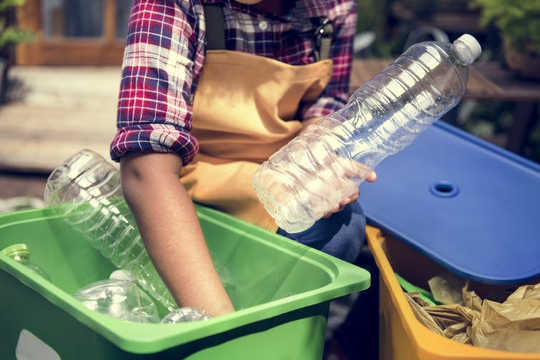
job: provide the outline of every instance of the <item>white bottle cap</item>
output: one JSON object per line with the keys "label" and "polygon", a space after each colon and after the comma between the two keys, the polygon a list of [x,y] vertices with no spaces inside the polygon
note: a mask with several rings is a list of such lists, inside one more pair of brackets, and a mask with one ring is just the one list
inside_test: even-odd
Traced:
{"label": "white bottle cap", "polygon": [[475,61],[481,54],[482,50],[481,46],[474,36],[468,34],[464,34],[454,41],[455,46],[456,44],[456,48],[459,52],[462,48],[457,44],[464,46],[469,51],[469,55],[461,54],[459,55],[466,55],[462,57],[466,58],[471,63]]}

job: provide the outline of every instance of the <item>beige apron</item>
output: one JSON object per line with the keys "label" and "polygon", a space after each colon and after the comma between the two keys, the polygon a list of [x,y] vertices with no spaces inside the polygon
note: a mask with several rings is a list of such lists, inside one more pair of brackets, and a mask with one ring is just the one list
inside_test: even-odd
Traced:
{"label": "beige apron", "polygon": [[296,136],[302,127],[301,122],[293,119],[297,112],[300,101],[315,100],[327,85],[332,73],[332,60],[324,60],[308,65],[294,66],[268,58],[241,52],[222,50],[208,50],[194,100],[192,134],[199,140],[200,150],[193,162],[183,168],[181,180],[193,200],[213,207],[249,222],[272,231],[277,231],[277,225],[258,200],[252,184],[252,177],[259,164]]}

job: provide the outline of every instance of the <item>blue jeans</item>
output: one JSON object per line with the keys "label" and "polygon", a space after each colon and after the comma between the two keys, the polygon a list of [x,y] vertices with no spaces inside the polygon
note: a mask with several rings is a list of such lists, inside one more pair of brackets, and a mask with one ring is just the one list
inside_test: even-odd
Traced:
{"label": "blue jeans", "polygon": [[348,205],[341,211],[328,218],[318,220],[313,226],[306,230],[298,233],[289,233],[280,228],[276,232],[281,235],[346,261],[353,263],[359,254],[365,240],[365,229],[366,221],[364,213],[359,203],[355,202]]}

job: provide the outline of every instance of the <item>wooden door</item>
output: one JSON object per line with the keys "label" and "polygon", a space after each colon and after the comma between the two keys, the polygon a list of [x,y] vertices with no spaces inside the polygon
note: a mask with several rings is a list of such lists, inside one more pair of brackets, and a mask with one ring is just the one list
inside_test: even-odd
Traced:
{"label": "wooden door", "polygon": [[25,4],[17,10],[17,18],[19,26],[29,30],[37,36],[33,42],[18,45],[16,52],[16,64],[21,65],[117,65],[121,64],[125,42],[125,34],[127,30],[127,18],[132,0],[26,0]]}

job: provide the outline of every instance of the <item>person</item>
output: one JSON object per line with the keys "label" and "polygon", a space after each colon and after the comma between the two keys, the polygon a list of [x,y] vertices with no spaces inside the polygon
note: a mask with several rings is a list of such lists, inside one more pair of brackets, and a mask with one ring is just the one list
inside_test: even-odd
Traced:
{"label": "person", "polygon": [[[193,205],[197,201],[351,262],[357,257],[363,242],[365,219],[355,193],[345,199],[311,228],[299,234],[289,234],[278,228],[259,202],[251,185],[251,178],[258,165],[310,124],[342,107],[347,101],[352,58],[352,43],[356,26],[356,5],[354,0],[205,0],[135,0],[131,10],[118,104],[117,132],[111,144],[111,158],[120,162],[122,186],[126,200],[134,214],[147,250],[159,273],[179,304],[203,309],[214,316],[233,312],[234,308],[212,263]],[[367,181],[376,180],[373,172]]]}

